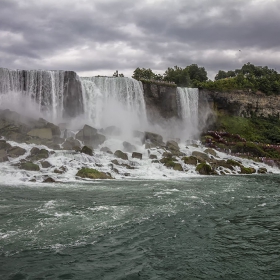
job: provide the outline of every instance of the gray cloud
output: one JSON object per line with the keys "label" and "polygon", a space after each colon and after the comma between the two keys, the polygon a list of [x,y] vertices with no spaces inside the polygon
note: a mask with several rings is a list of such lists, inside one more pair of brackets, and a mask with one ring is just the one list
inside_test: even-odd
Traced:
{"label": "gray cloud", "polygon": [[44,0],[38,1],[2,0],[0,14],[0,67],[27,69],[57,69],[74,70],[82,74],[111,74],[117,69],[127,75],[131,75],[136,67],[152,68],[156,72],[162,72],[169,67],[176,65],[184,67],[193,63],[204,66],[212,77],[219,69],[228,70],[238,68],[249,61],[257,65],[265,65],[280,70],[280,38],[279,34],[280,18],[280,1],[268,0],[206,0],[150,0],[142,1],[118,0],[82,0],[78,1],[70,0]]}

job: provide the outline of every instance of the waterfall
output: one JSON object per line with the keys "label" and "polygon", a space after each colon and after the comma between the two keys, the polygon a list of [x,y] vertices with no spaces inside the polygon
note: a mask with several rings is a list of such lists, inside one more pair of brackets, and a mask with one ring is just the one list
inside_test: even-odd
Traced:
{"label": "waterfall", "polygon": [[33,107],[32,110],[36,110],[41,113],[46,117],[54,121],[62,117],[63,109],[64,72],[65,71],[55,71],[33,70],[11,70],[3,68],[0,68],[0,96],[1,106],[5,105],[6,108],[15,109],[28,112],[31,108],[31,103]]}
{"label": "waterfall", "polygon": [[182,121],[183,127],[191,133],[188,134],[194,136],[197,134],[198,130],[198,93],[199,93],[197,88],[184,88],[178,87],[176,92],[177,96],[178,112],[179,116]]}
{"label": "waterfall", "polygon": [[146,114],[146,110],[142,85],[142,83],[131,78],[121,77],[84,77],[86,78],[81,78],[83,95],[84,111],[86,118],[94,127],[104,127],[113,125],[115,126],[133,130],[142,128],[147,123]]}

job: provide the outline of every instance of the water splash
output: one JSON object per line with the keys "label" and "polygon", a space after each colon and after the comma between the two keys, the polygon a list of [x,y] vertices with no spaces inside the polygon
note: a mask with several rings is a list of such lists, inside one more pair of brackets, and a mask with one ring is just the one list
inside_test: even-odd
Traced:
{"label": "water splash", "polygon": [[143,90],[141,82],[138,81],[131,78],[121,77],[86,77],[81,79],[83,95],[84,111],[86,118],[94,127],[103,128],[114,125],[115,126],[127,130],[142,129],[147,124],[146,111]]}

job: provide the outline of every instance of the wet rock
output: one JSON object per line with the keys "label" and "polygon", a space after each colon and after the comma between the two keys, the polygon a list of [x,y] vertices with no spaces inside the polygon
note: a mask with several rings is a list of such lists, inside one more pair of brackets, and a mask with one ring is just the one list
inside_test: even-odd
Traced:
{"label": "wet rock", "polygon": [[13,146],[15,147],[10,147],[12,148],[8,149],[7,153],[8,151],[8,156],[14,158],[24,155],[26,152],[26,150],[20,147],[16,146]]}
{"label": "wet rock", "polygon": [[256,173],[256,170],[255,169],[251,167],[247,167],[241,166],[240,169],[241,169],[240,174],[251,174]]}
{"label": "wet rock", "polygon": [[213,156],[217,157],[217,154],[215,150],[210,148],[208,148],[204,150],[204,153],[209,154]]}
{"label": "wet rock", "polygon": [[131,153],[136,150],[136,147],[128,142],[124,141],[123,144],[124,149],[126,152],[130,152]]}
{"label": "wet rock", "polygon": [[152,160],[152,163],[160,163],[160,161],[158,160]]}
{"label": "wet rock", "polygon": [[103,172],[97,171],[96,169],[86,168],[82,168],[77,172],[76,176],[83,178],[96,179],[113,179],[111,175]]}
{"label": "wet rock", "polygon": [[173,140],[169,140],[171,141],[167,141],[165,146],[168,150],[177,152],[181,150],[180,149],[177,142]]}
{"label": "wet rock", "polygon": [[199,174],[204,175],[214,175],[215,173],[211,166],[209,164],[205,163],[200,163],[196,168],[196,170]]}
{"label": "wet rock", "polygon": [[157,159],[157,155],[154,155],[152,154],[148,157],[151,159]]}
{"label": "wet rock", "polygon": [[36,147],[33,147],[30,152],[30,156],[27,158],[32,161],[36,160],[45,159],[49,157],[49,152],[45,149],[40,149]]}
{"label": "wet rock", "polygon": [[163,137],[160,135],[155,133],[149,132],[145,132],[144,137],[144,141],[147,141],[145,142],[150,143],[156,146],[164,147],[162,146],[164,146]]}
{"label": "wet rock", "polygon": [[128,160],[128,158],[127,154],[121,151],[122,150],[118,150],[116,151],[115,151],[114,155],[119,158],[123,159],[124,160]]}
{"label": "wet rock", "polygon": [[107,147],[103,147],[99,150],[103,152],[105,152],[111,154],[113,154],[111,150]]}
{"label": "wet rock", "polygon": [[142,160],[142,154],[137,152],[133,152],[132,154],[132,158],[136,158]]}
{"label": "wet rock", "polygon": [[106,140],[106,138],[104,135],[100,134],[98,134],[97,129],[87,125],[85,125],[82,130],[79,131],[76,135],[76,139],[83,141],[86,146],[91,146],[94,148],[96,148]]}
{"label": "wet rock", "polygon": [[11,145],[4,140],[0,140],[0,150],[5,150],[6,151],[12,147]]}
{"label": "wet rock", "polygon": [[62,145],[63,149],[68,150],[76,150],[77,146],[80,150],[80,142],[76,139],[75,139],[72,137],[71,137],[67,139],[66,140]]}
{"label": "wet rock", "polygon": [[56,182],[53,178],[49,177],[48,177],[42,182],[45,183],[52,183]]}
{"label": "wet rock", "polygon": [[192,156],[196,157],[198,160],[198,161],[202,162],[211,160],[210,159],[209,156],[206,154],[198,151],[194,151],[193,153],[192,151]]}
{"label": "wet rock", "polygon": [[264,174],[267,173],[267,169],[262,167],[260,168],[259,168],[257,172],[260,174]]}
{"label": "wet rock", "polygon": [[47,161],[43,161],[41,162],[42,168],[48,168],[53,166]]}
{"label": "wet rock", "polygon": [[6,150],[2,149],[0,151],[0,162],[4,162],[9,161],[8,156]]}
{"label": "wet rock", "polygon": [[192,156],[188,156],[190,157],[183,157],[182,160],[183,160],[185,164],[193,165],[197,165],[198,161],[196,157]]}
{"label": "wet rock", "polygon": [[36,128],[38,129],[33,129],[28,132],[27,135],[34,137],[37,137],[41,139],[52,139],[53,136],[52,131],[50,128]]}
{"label": "wet rock", "polygon": [[24,162],[20,164],[19,168],[22,169],[30,171],[39,171],[40,169],[40,167],[38,165],[31,162]]}
{"label": "wet rock", "polygon": [[81,152],[87,154],[91,156],[93,155],[93,150],[90,148],[86,146],[84,146],[81,150]]}

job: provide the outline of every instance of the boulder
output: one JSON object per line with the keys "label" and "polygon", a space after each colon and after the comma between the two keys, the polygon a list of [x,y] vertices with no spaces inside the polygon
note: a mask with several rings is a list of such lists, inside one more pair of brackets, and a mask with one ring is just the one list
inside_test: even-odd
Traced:
{"label": "boulder", "polygon": [[68,150],[76,150],[77,147],[80,148],[80,142],[76,139],[75,139],[72,137],[71,137],[67,139],[66,140],[62,145],[63,149]]}
{"label": "boulder", "polygon": [[59,167],[57,170],[57,167],[54,171],[54,173],[61,174],[65,173],[67,170],[68,169],[64,166]]}
{"label": "boulder", "polygon": [[38,165],[31,162],[22,162],[19,167],[21,169],[27,170],[30,171],[39,171],[40,169],[40,167]]}
{"label": "boulder", "polygon": [[136,147],[128,142],[124,141],[123,144],[124,149],[126,152],[130,152],[131,153],[136,150]]}
{"label": "boulder", "polygon": [[42,182],[45,183],[52,183],[56,182],[53,178],[49,177],[48,177]]}
{"label": "boulder", "polygon": [[133,152],[132,154],[132,158],[136,158],[142,160],[142,154],[137,152]]}
{"label": "boulder", "polygon": [[157,159],[157,155],[152,154],[148,157],[151,159]]}
{"label": "boulder", "polygon": [[52,166],[48,161],[43,161],[41,162],[42,168],[48,168]]}
{"label": "boulder", "polygon": [[81,149],[81,152],[87,154],[91,156],[93,155],[93,150],[90,148],[86,146],[82,146],[84,147]]}
{"label": "boulder", "polygon": [[6,151],[11,148],[11,145],[4,140],[0,140],[0,150],[2,150],[2,149]]}
{"label": "boulder", "polygon": [[110,174],[107,174],[103,172],[97,171],[96,169],[88,168],[82,168],[77,172],[76,176],[83,178],[96,179],[113,179]]}
{"label": "boulder", "polygon": [[103,152],[105,152],[111,154],[113,154],[111,150],[107,147],[103,147],[99,150]]}
{"label": "boulder", "polygon": [[204,153],[209,154],[213,156],[217,157],[216,151],[214,149],[208,148],[204,150]]}
{"label": "boulder", "polygon": [[263,167],[260,167],[257,172],[260,174],[264,174],[267,173],[267,169]]}
{"label": "boulder", "polygon": [[164,147],[162,146],[164,146],[163,137],[160,135],[155,133],[149,132],[145,132],[144,137],[144,141],[147,141],[145,142],[150,143],[156,146]]}
{"label": "boulder", "polygon": [[106,140],[106,138],[104,135],[100,134],[98,134],[97,129],[87,125],[85,125],[82,130],[79,131],[76,135],[76,139],[77,139],[84,142],[84,144],[88,146],[93,146],[91,147],[96,148]]}
{"label": "boulder", "polygon": [[172,151],[176,151],[176,152],[180,151],[180,150],[179,146],[177,142],[173,140],[169,140],[171,141],[167,141],[165,146],[168,150]]}
{"label": "boulder", "polygon": [[206,163],[200,163],[196,168],[196,170],[199,174],[204,175],[214,175],[215,173],[210,165]]}
{"label": "boulder", "polygon": [[210,159],[208,155],[204,153],[198,151],[194,151],[193,153],[192,151],[192,156],[196,157],[200,162],[209,161]]}
{"label": "boulder", "polygon": [[29,155],[28,159],[34,161],[32,160],[36,160],[45,159],[49,157],[49,152],[45,149],[40,149],[36,147],[33,147],[30,152],[30,157]]}
{"label": "boulder", "polygon": [[255,169],[251,167],[246,167],[242,166],[240,167],[241,171],[240,169],[240,174],[249,174],[256,173],[256,170]]}
{"label": "boulder", "polygon": [[9,161],[8,156],[6,150],[2,149],[0,151],[0,162],[4,162]]}
{"label": "boulder", "polygon": [[27,135],[34,137],[37,137],[41,139],[52,139],[53,136],[51,128],[36,128],[38,129],[33,129],[28,132]]}
{"label": "boulder", "polygon": [[185,164],[193,165],[197,165],[198,161],[196,157],[192,156],[188,156],[190,157],[183,157],[182,160],[183,160]]}
{"label": "boulder", "polygon": [[10,147],[12,148],[8,149],[7,153],[8,151],[8,156],[14,158],[21,156],[25,154],[26,150],[20,147],[16,146],[13,146],[15,147]]}
{"label": "boulder", "polygon": [[127,154],[121,151],[122,150],[118,150],[116,151],[115,151],[114,155],[119,158],[123,159],[124,160],[128,160],[128,158]]}

